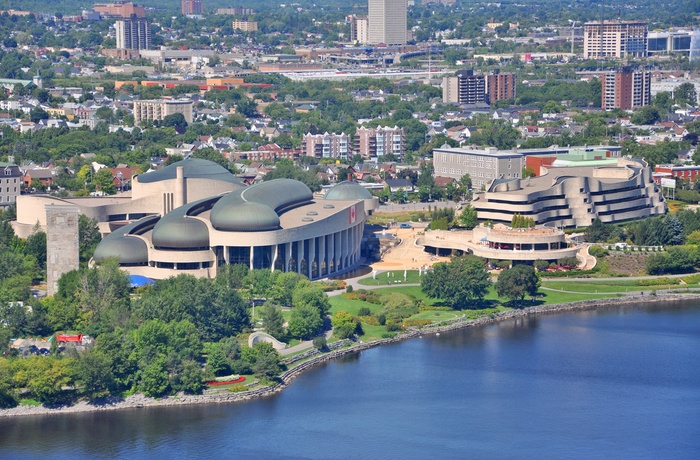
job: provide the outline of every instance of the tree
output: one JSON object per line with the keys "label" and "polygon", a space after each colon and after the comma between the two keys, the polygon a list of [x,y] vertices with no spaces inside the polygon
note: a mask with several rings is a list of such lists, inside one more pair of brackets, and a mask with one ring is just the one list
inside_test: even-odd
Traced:
{"label": "tree", "polygon": [[344,311],[339,311],[334,314],[332,319],[333,331],[334,336],[340,339],[350,338],[356,333],[361,333],[362,331],[361,324],[359,320],[349,313]]}
{"label": "tree", "polygon": [[273,378],[280,372],[279,359],[279,355],[270,343],[266,342],[258,342],[251,348],[243,347],[242,354],[242,359],[247,362],[255,375],[260,378]]}
{"label": "tree", "polygon": [[169,386],[168,374],[166,366],[166,359],[162,356],[157,358],[140,371],[139,387],[146,396],[154,397],[159,396],[165,393]]}
{"label": "tree", "polygon": [[511,300],[515,300],[519,305],[526,295],[536,296],[539,285],[539,279],[533,267],[528,265],[515,265],[515,266],[502,272],[499,276],[495,286],[496,291],[500,297],[505,297]]}
{"label": "tree", "polygon": [[464,256],[451,259],[450,263],[438,263],[433,266],[433,270],[426,273],[421,282],[422,291],[431,298],[443,299],[451,303],[452,307],[458,309],[473,307],[475,302],[480,302],[486,294],[491,283],[483,260],[473,256]]}
{"label": "tree", "polygon": [[283,328],[284,320],[281,308],[278,306],[267,302],[258,310],[260,315],[266,332],[276,338],[279,339],[284,336],[284,326]]}
{"label": "tree", "polygon": [[654,124],[660,120],[661,116],[658,108],[654,106],[645,106],[635,111],[631,119],[632,123],[639,125],[649,125]]}
{"label": "tree", "polygon": [[77,384],[81,387],[83,393],[91,399],[107,396],[110,388],[114,387],[114,379],[112,371],[112,361],[110,357],[103,352],[93,350],[82,355],[74,362],[73,369],[73,378]]}
{"label": "tree", "polygon": [[36,231],[27,238],[26,253],[35,257],[40,268],[44,269],[46,265],[47,248],[46,237],[46,233],[40,230]]}
{"label": "tree", "polygon": [[204,386],[203,382],[201,365],[192,359],[187,359],[176,367],[176,371],[171,376],[171,387],[176,391],[182,391],[187,393],[196,394],[200,393]]}
{"label": "tree", "polygon": [[30,114],[30,120],[34,123],[39,123],[41,120],[50,118],[49,113],[44,110],[40,107],[38,106],[31,109]]}
{"label": "tree", "polygon": [[694,83],[687,82],[678,86],[673,92],[675,101],[677,104],[682,105],[690,104],[693,105],[697,103],[697,92]]}
{"label": "tree", "polygon": [[114,178],[111,170],[107,168],[103,168],[98,171],[94,174],[93,182],[98,190],[105,194],[110,195],[116,194],[117,190],[116,186],[114,183]]}
{"label": "tree", "polygon": [[296,284],[292,297],[292,301],[294,308],[298,308],[300,306],[310,306],[318,310],[321,319],[327,315],[330,309],[330,304],[327,295],[319,285],[306,282]]}
{"label": "tree", "polygon": [[174,113],[164,117],[161,124],[164,127],[173,127],[177,129],[182,129],[187,128],[188,124],[183,114],[181,113]]}
{"label": "tree", "polygon": [[78,230],[79,236],[79,247],[80,261],[86,263],[89,261],[97,245],[101,240],[101,236],[98,225],[98,221],[94,218],[90,218],[82,214],[79,217],[79,226]]}
{"label": "tree", "polygon": [[288,331],[291,336],[303,339],[310,339],[317,335],[323,325],[323,321],[319,309],[312,305],[306,304],[301,304],[293,308],[288,325]]}

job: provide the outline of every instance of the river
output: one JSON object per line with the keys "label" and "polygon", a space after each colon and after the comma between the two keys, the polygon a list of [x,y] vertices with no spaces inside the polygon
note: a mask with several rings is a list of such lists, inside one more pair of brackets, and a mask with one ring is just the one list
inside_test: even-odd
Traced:
{"label": "river", "polygon": [[282,392],[268,398],[242,403],[156,408],[0,419],[0,457],[11,459],[36,458],[66,459],[87,458],[169,459],[190,458],[319,459],[473,458],[478,459],[565,458],[700,459],[700,301],[672,305],[647,305],[517,319],[490,326],[466,329],[376,348],[325,364],[303,374]]}

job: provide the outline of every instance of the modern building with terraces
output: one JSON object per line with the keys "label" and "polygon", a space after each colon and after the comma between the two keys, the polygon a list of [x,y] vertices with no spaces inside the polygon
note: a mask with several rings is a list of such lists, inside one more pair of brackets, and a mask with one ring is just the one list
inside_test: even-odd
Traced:
{"label": "modern building with terraces", "polygon": [[597,218],[606,223],[622,222],[664,214],[667,208],[665,200],[653,179],[651,170],[644,160],[619,158],[616,165],[579,167],[542,167],[544,174],[538,177],[525,178],[495,179],[484,192],[475,194],[472,205],[477,211],[479,220],[510,224],[515,214],[533,218],[536,224],[560,227],[587,227]]}

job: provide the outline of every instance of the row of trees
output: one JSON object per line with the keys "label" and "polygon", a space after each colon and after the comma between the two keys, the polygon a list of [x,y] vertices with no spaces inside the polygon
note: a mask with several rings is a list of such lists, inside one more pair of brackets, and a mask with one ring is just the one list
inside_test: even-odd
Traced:
{"label": "row of trees", "polygon": [[644,246],[659,246],[693,244],[700,242],[700,212],[689,210],[681,210],[673,214],[631,222],[623,225],[607,224],[602,223],[599,219],[595,219],[585,232],[586,240],[590,242],[611,243],[628,240],[635,245]]}
{"label": "row of trees", "polygon": [[[453,258],[449,263],[439,263],[434,265],[432,270],[427,272],[421,281],[421,290],[430,297],[445,300],[455,309],[469,309],[478,308],[482,303],[492,285],[485,260],[474,256],[467,255]],[[499,297],[506,298],[519,304],[528,295],[534,298],[539,287],[539,279],[533,267],[528,265],[516,265],[501,272],[496,282],[493,286]]]}

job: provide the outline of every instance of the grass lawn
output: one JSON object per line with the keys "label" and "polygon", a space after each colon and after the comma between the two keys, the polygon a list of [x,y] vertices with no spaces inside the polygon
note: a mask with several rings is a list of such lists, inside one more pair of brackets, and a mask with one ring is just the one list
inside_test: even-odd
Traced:
{"label": "grass lawn", "polygon": [[[621,280],[613,284],[591,281],[558,281],[544,282],[543,285],[554,289],[569,290],[577,293],[540,290],[539,296],[534,303],[527,298],[521,306],[526,307],[535,305],[554,304],[602,298],[620,297],[624,295],[615,292],[624,292],[625,287],[635,291],[658,289],[666,289],[662,286],[649,287],[637,286],[633,280]],[[504,299],[499,299],[492,285],[485,297],[485,308],[477,310],[425,310],[412,315],[408,320],[428,320],[437,323],[464,316],[468,319],[474,319],[509,310],[514,307],[506,304]],[[428,298],[422,291],[420,286],[403,286],[399,285],[375,290],[381,295],[396,293],[402,293],[421,301],[426,306],[434,306],[438,307],[449,306],[444,300]],[[346,311],[354,315],[358,314],[360,308],[367,307],[374,313],[384,310],[382,306],[359,300],[351,300],[340,295],[329,298],[332,313],[339,311]],[[367,341],[381,338],[387,332],[385,326],[372,326],[363,322],[362,326],[364,331],[361,340]]]}
{"label": "grass lawn", "polygon": [[532,304],[528,298],[523,302],[523,306],[550,304],[555,304],[580,301],[585,300],[621,297],[625,294],[603,293],[599,293],[575,294],[541,290],[539,292],[539,297],[536,303]]}
{"label": "grass lawn", "polygon": [[345,311],[354,315],[357,315],[362,307],[368,307],[373,313],[379,311],[383,308],[382,306],[373,304],[360,300],[354,300],[348,299],[339,294],[338,296],[328,297],[331,305],[331,314],[334,314],[339,311]]}
{"label": "grass lawn", "polygon": [[655,290],[682,289],[698,287],[698,284],[668,284],[649,286],[640,286],[636,280],[622,280],[610,281],[581,280],[573,281],[546,281],[542,283],[542,286],[550,288],[574,292],[597,293],[617,293],[647,291]]}
{"label": "grass lawn", "polygon": [[[375,279],[371,276],[358,280],[358,284],[365,286],[386,286],[388,281],[390,281],[392,285],[409,284],[420,284],[421,278],[417,270],[407,270],[406,272],[407,276],[404,282],[404,270],[392,270],[390,271],[378,273]],[[401,283],[395,283],[395,281],[401,281]]]}
{"label": "grass lawn", "polygon": [[362,326],[364,332],[360,339],[366,342],[372,340],[381,339],[383,334],[387,333],[385,326],[374,326],[363,323]]}

